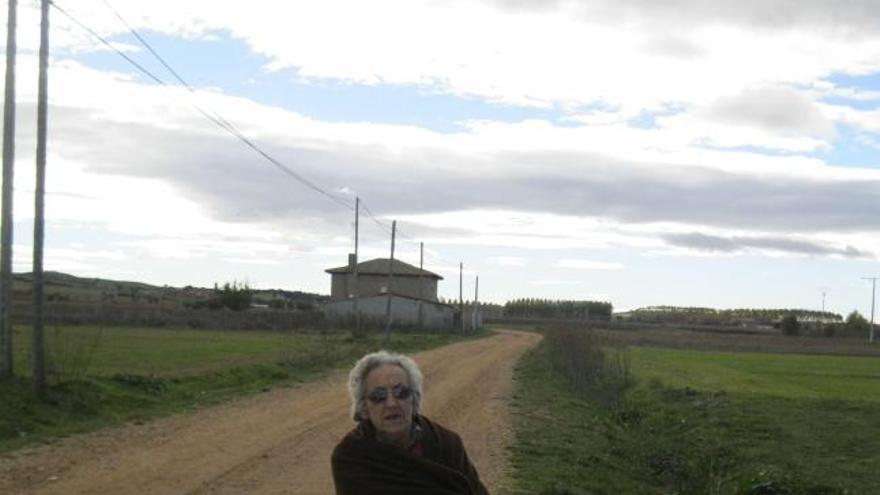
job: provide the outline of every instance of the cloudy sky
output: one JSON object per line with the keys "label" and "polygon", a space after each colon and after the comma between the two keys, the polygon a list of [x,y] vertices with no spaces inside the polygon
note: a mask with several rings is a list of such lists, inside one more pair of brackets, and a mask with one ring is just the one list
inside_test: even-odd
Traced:
{"label": "cloudy sky", "polygon": [[[397,257],[417,265],[420,241],[425,243],[426,268],[444,275],[440,295],[458,297],[458,262],[465,263],[465,290],[469,295],[479,274],[481,299],[498,302],[517,297],[609,299],[620,310],[649,305],[821,308],[824,291],[828,310],[870,312],[870,283],[860,278],[880,274],[880,2],[821,0],[678,0],[659,3],[647,0],[401,0],[296,2],[191,0],[56,0],[62,8],[165,83],[149,78],[57,10],[52,10],[46,268],[76,274],[181,286],[243,279],[255,287],[330,292],[326,268],[342,265],[353,246],[354,198],[359,195],[371,214],[362,213],[361,259],[389,255],[391,219],[399,222]],[[29,271],[31,246],[38,8],[33,0],[20,0],[14,266]],[[204,116],[219,116],[284,167],[284,171]],[[181,86],[137,39],[108,5],[144,38],[190,86]]]}

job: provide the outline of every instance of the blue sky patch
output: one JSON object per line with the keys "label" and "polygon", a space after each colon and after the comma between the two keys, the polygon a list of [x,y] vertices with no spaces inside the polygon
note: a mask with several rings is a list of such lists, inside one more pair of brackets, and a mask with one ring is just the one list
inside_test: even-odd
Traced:
{"label": "blue sky patch", "polygon": [[852,126],[836,124],[837,138],[831,150],[820,150],[809,155],[822,159],[829,165],[834,166],[858,168],[880,168],[880,149],[867,144],[864,139],[871,139],[880,147],[880,136],[863,132]]}
{"label": "blue sky patch", "polygon": [[699,147],[713,150],[735,152],[751,153],[772,156],[789,156],[797,154],[797,153],[789,151],[754,145],[722,146],[711,144],[704,142],[699,144]]}
{"label": "blue sky patch", "polygon": [[645,110],[641,111],[637,116],[629,120],[629,125],[633,127],[644,129],[656,129],[657,127],[656,119],[659,117],[667,117],[686,111],[683,105],[671,103],[663,104],[662,110],[653,110],[655,111]]}
{"label": "blue sky patch", "polygon": [[643,111],[637,116],[629,120],[628,123],[630,126],[643,129],[653,129],[657,127],[656,120],[656,115],[651,112]]}
{"label": "blue sky patch", "polygon": [[[836,74],[827,79],[837,87],[842,89],[847,88],[862,92],[869,91],[880,92],[880,73],[876,73],[868,75],[855,76],[840,74]],[[880,98],[871,100],[856,99],[840,96],[832,96],[821,99],[824,103],[848,106],[860,110],[873,110],[880,109]]]}
{"label": "blue sky patch", "polygon": [[[366,85],[332,81],[302,80],[294,69],[267,72],[264,68],[271,60],[252,52],[245,42],[232,38],[226,33],[214,33],[210,39],[185,40],[155,32],[140,33],[177,73],[193,87],[216,87],[226,93],[247,98],[262,104],[280,107],[317,120],[329,122],[367,122],[417,126],[440,132],[457,132],[461,130],[460,121],[485,120],[515,122],[531,119],[543,119],[565,126],[564,113],[557,108],[541,108],[512,106],[448,94],[428,88],[410,85]],[[141,73],[114,52],[92,52],[75,55],[76,59],[96,69]],[[169,85],[178,85],[176,80],[145,48],[137,52],[125,52],[129,57]],[[113,37],[111,41],[141,47],[132,34]],[[144,81],[153,82],[148,76],[141,76]]]}
{"label": "blue sky patch", "polygon": [[875,73],[863,75],[857,75],[841,74],[837,73],[827,79],[839,87],[853,87],[865,90],[880,91],[880,73]]}

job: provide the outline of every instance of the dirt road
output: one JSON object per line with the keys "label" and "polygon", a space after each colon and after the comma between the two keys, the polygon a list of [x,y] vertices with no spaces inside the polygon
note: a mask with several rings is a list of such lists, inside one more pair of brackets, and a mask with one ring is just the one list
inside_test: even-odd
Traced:
{"label": "dirt road", "polygon": [[[344,372],[294,388],[278,389],[228,404],[154,421],[141,426],[128,425],[66,439],[54,445],[24,450],[0,458],[0,494],[234,494],[249,493],[272,494],[333,494],[329,457],[335,443],[354,425],[348,414]],[[464,342],[414,355],[425,375],[425,414],[460,433],[486,485],[495,493],[503,493],[506,467],[506,445],[511,441],[507,418],[507,400],[511,389],[512,369],[517,358],[540,338],[532,333],[505,332],[489,338]]]}

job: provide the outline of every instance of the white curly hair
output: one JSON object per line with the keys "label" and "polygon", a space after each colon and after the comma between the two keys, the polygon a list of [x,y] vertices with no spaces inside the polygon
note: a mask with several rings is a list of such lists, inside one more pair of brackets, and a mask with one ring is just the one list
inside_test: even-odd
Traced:
{"label": "white curly hair", "polygon": [[357,361],[350,372],[348,386],[351,399],[351,415],[355,421],[361,421],[369,419],[366,408],[366,379],[370,372],[382,365],[387,364],[397,365],[407,374],[409,385],[413,392],[413,414],[419,414],[422,396],[422,374],[417,364],[410,358],[403,355],[382,350],[364,356]]}

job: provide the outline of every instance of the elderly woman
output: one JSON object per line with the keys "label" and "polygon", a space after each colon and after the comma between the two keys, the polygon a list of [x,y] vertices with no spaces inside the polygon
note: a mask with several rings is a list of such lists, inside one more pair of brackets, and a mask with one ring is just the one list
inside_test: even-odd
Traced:
{"label": "elderly woman", "polygon": [[422,375],[414,361],[406,356],[381,351],[363,356],[350,371],[349,386],[352,416],[358,425],[342,439],[332,453],[332,469],[337,495],[368,495],[372,494],[395,495],[488,495],[458,435],[419,414],[422,395]]}

